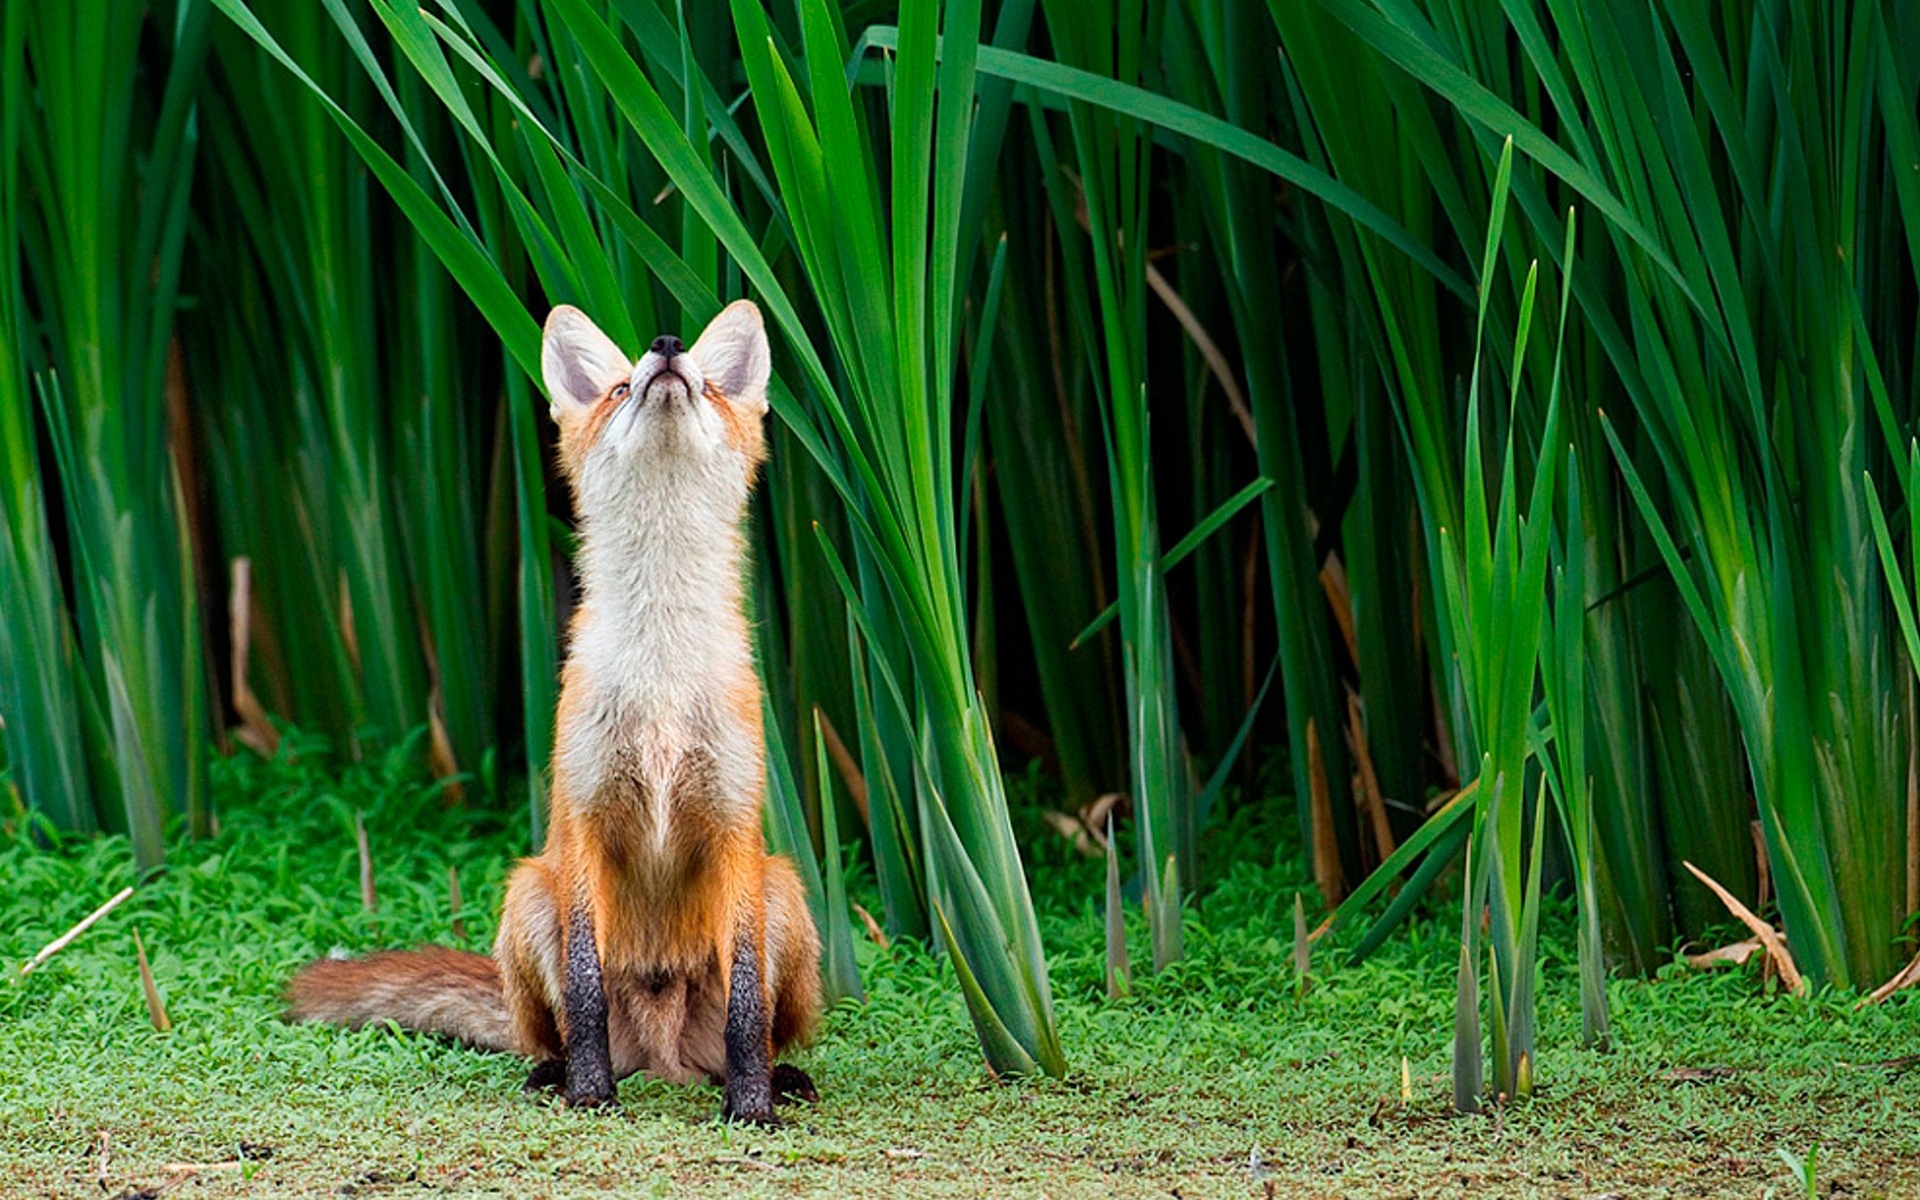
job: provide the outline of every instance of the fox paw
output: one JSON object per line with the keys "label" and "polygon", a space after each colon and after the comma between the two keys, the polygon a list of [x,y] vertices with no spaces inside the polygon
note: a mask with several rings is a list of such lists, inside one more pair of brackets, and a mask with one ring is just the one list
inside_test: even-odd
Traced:
{"label": "fox paw", "polygon": [[570,1091],[566,1094],[565,1101],[569,1108],[588,1109],[609,1109],[617,1107],[617,1098],[612,1092],[602,1093],[590,1091],[574,1092]]}
{"label": "fox paw", "polygon": [[731,1123],[759,1126],[763,1128],[776,1128],[780,1123],[773,1109],[773,1093],[766,1076],[756,1080],[730,1079],[723,1090],[722,1120]]}
{"label": "fox paw", "polygon": [[777,1064],[771,1074],[771,1088],[776,1102],[801,1102],[817,1105],[820,1101],[820,1095],[813,1081],[804,1071],[789,1064]]}
{"label": "fox paw", "polygon": [[611,1108],[617,1104],[616,1084],[602,1051],[601,1055],[569,1056],[566,1064],[565,1099],[570,1108],[590,1109]]}
{"label": "fox paw", "polygon": [[528,1093],[557,1093],[564,1090],[566,1079],[566,1061],[557,1059],[537,1062],[528,1074],[523,1090]]}
{"label": "fox paw", "polygon": [[737,1110],[729,1104],[723,1104],[721,1118],[725,1123],[749,1126],[765,1129],[776,1129],[782,1125],[782,1121],[774,1112],[770,1106],[763,1110],[742,1109]]}

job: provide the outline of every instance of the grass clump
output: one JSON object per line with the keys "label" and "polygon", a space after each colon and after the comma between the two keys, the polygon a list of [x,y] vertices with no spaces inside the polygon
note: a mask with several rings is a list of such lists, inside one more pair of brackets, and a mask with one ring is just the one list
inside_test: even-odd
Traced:
{"label": "grass clump", "polygon": [[[1064,1080],[990,1081],[946,965],[913,941],[857,948],[870,1001],[836,1007],[802,1060],[826,1098],[773,1134],[719,1125],[717,1089],[627,1080],[618,1114],[580,1114],[520,1095],[521,1063],[379,1028],[355,1033],[281,1024],[277,994],[296,965],[337,945],[356,950],[434,941],[485,949],[509,860],[524,849],[519,821],[456,805],[409,767],[415,748],[337,768],[322,746],[292,738],[276,760],[224,759],[212,777],[222,825],[212,840],[173,840],[166,872],[26,980],[16,966],[137,875],[125,838],[74,840],[44,851],[16,831],[1,851],[0,1054],[15,1068],[0,1076],[0,1195],[132,1195],[177,1180],[171,1195],[664,1195],[723,1189],[735,1195],[1593,1195],[1754,1196],[1805,1191],[1786,1162],[1814,1163],[1819,1188],[1897,1197],[1920,1187],[1920,1075],[1894,1064],[1920,1041],[1920,1006],[1909,997],[1861,1010],[1852,994],[1826,991],[1795,1001],[1738,972],[1703,974],[1667,966],[1652,981],[1610,980],[1615,1051],[1575,1050],[1581,1021],[1570,906],[1550,898],[1543,928],[1539,1040],[1557,1047],[1536,1098],[1473,1117],[1450,1116],[1448,1034],[1459,912],[1434,911],[1355,969],[1340,945],[1317,947],[1310,988],[1296,994],[1290,912],[1308,871],[1273,816],[1287,806],[1250,804],[1223,815],[1200,844],[1213,885],[1186,914],[1186,957],[1110,1001],[1103,986],[1103,866],[1056,839],[1030,839],[1034,890],[1073,1072]],[[140,929],[174,1029],[152,1029],[135,963],[133,928]],[[362,908],[354,814],[368,826],[381,902]],[[454,937],[447,867],[461,878],[465,939]],[[1146,923],[1133,911],[1128,934],[1144,947]],[[870,879],[853,879],[856,895],[872,903]]]}

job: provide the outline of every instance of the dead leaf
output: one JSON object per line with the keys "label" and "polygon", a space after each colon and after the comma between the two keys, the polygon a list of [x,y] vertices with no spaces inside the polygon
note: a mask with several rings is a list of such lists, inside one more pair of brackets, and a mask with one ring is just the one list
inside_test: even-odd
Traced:
{"label": "dead leaf", "polygon": [[1095,848],[1090,834],[1075,815],[1055,810],[1044,810],[1042,814],[1043,819],[1059,834],[1071,843],[1076,852],[1087,857],[1096,857],[1100,854]]}
{"label": "dead leaf", "polygon": [[1318,573],[1318,579],[1351,661],[1357,663],[1359,659],[1350,584],[1342,561],[1337,554],[1330,551]]}
{"label": "dead leaf", "polygon": [[1897,992],[1920,983],[1920,955],[1917,955],[1910,963],[1859,1003],[1856,1008],[1883,1002]]}
{"label": "dead leaf", "polygon": [[171,1030],[171,1022],[157,988],[137,925],[132,928],[136,946],[137,964],[151,1021],[157,1032],[166,1033]]}
{"label": "dead leaf", "polygon": [[98,1130],[96,1141],[96,1182],[103,1192],[110,1188],[110,1168],[111,1150],[110,1135],[106,1129]]}
{"label": "dead leaf", "polygon": [[1750,822],[1750,835],[1755,852],[1758,885],[1757,889],[1758,907],[1763,908],[1767,907],[1772,898],[1771,861],[1766,849],[1764,829],[1761,822],[1756,819]]}
{"label": "dead leaf", "polygon": [[251,560],[243,555],[231,560],[229,610],[231,694],[234,708],[243,723],[235,735],[238,740],[263,756],[271,757],[278,749],[279,735],[251,687],[249,674],[254,608],[251,585]]}
{"label": "dead leaf", "polygon": [[134,887],[127,886],[39,952],[21,967],[20,974],[24,976],[30,974],[70,944],[89,928],[134,894]]}
{"label": "dead leaf", "polygon": [[1374,838],[1377,862],[1384,862],[1394,851],[1395,843],[1385,806],[1385,802],[1372,758],[1359,698],[1350,687],[1346,693],[1349,722],[1347,730],[1347,739],[1355,760],[1360,787],[1356,789],[1356,801],[1368,817]]}
{"label": "dead leaf", "polygon": [[1310,809],[1313,839],[1312,853],[1315,879],[1329,908],[1335,908],[1346,895],[1346,885],[1332,821],[1330,792],[1316,724],[1310,718],[1306,731],[1311,799]]}
{"label": "dead leaf", "polygon": [[1102,795],[1085,805],[1075,814],[1052,810],[1042,811],[1042,817],[1054,830],[1069,841],[1077,852],[1087,857],[1103,857],[1106,846],[1106,828],[1112,815],[1125,810],[1128,798],[1125,793],[1111,792]]}
{"label": "dead leaf", "polygon": [[436,678],[430,689],[428,699],[429,733],[429,761],[434,777],[444,783],[444,793],[448,803],[456,803],[465,797],[464,784],[457,778],[460,770],[444,715],[444,696]]}
{"label": "dead leaf", "polygon": [[829,754],[864,824],[870,825],[868,784],[858,763],[823,709],[816,704],[815,709]]}
{"label": "dead leaf", "polygon": [[852,903],[851,907],[853,911],[862,921],[872,941],[883,950],[889,948],[890,943],[882,927],[868,910],[858,903]]}
{"label": "dead leaf", "polygon": [[1686,954],[1686,961],[1695,968],[1708,968],[1721,965],[1743,965],[1749,961],[1753,954],[1761,949],[1761,942],[1756,938],[1732,944],[1698,954]]}
{"label": "dead leaf", "polygon": [[1080,808],[1079,816],[1081,823],[1091,834],[1103,851],[1107,842],[1107,832],[1114,817],[1125,811],[1129,797],[1123,792],[1107,792]]}
{"label": "dead leaf", "polygon": [[467,933],[462,913],[462,894],[456,865],[450,863],[448,867],[450,923],[450,930],[457,941],[466,941]]}
{"label": "dead leaf", "polygon": [[369,841],[362,813],[356,809],[355,818],[355,828],[360,870],[360,886],[364,911],[372,913],[377,911],[378,901]]}
{"label": "dead leaf", "polygon": [[1714,1081],[1730,1077],[1737,1073],[1737,1068],[1719,1065],[1698,1068],[1690,1067],[1675,1067],[1664,1073],[1664,1078],[1673,1082],[1688,1083],[1696,1083]]}
{"label": "dead leaf", "polygon": [[1685,867],[1719,897],[1733,915],[1750,929],[1767,949],[1769,957],[1791,993],[1804,996],[1809,988],[1798,970],[1780,934],[1770,925],[1759,918],[1721,885],[1690,862],[1682,862]]}
{"label": "dead leaf", "polygon": [[1892,1059],[1858,1064],[1840,1061],[1839,1066],[1846,1069],[1865,1070],[1882,1070],[1894,1076],[1902,1075],[1908,1071],[1920,1066],[1920,1055],[1909,1055]]}

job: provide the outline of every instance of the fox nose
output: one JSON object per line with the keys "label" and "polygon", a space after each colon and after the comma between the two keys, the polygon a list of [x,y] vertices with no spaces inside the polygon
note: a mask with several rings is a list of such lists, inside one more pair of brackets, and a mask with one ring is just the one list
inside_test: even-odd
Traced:
{"label": "fox nose", "polygon": [[662,334],[651,343],[650,350],[668,360],[673,358],[684,352],[685,346],[678,337],[670,334]]}

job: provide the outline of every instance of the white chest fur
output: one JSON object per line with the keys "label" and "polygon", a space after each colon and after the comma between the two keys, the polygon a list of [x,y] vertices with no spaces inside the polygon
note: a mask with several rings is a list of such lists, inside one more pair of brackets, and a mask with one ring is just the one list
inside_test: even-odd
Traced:
{"label": "white chest fur", "polygon": [[656,844],[664,847],[677,805],[696,803],[730,807],[757,804],[762,772],[757,725],[747,724],[739,699],[754,694],[751,653],[742,612],[743,541],[739,524],[747,490],[741,472],[722,455],[654,460],[645,454],[626,471],[599,471],[582,490],[582,612],[569,649],[568,696],[566,723],[558,732],[557,781],[577,807],[635,803]]}

